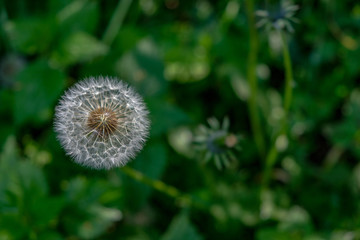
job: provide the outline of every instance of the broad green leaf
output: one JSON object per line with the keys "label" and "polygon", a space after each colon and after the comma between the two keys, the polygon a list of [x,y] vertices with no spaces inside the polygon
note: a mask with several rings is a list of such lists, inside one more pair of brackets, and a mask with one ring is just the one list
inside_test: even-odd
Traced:
{"label": "broad green leaf", "polygon": [[99,15],[99,9],[97,1],[83,0],[76,0],[68,2],[70,3],[60,10],[56,16],[59,23],[59,30],[61,35],[64,36],[71,34],[78,31],[83,31],[89,33],[93,33],[96,29],[98,23]]}
{"label": "broad green leaf", "polygon": [[47,195],[48,191],[48,188],[46,180],[42,170],[29,161],[23,161],[18,163],[18,172],[19,176],[18,177],[20,186],[22,187],[24,196],[24,201],[29,202],[28,200],[40,200],[37,198],[41,198],[46,195]]}
{"label": "broad green leaf", "polygon": [[157,136],[167,132],[172,129],[180,125],[188,122],[189,118],[186,113],[176,106],[166,102],[162,101],[151,101],[148,105],[150,111],[150,115],[152,127],[150,128],[151,136]]}
{"label": "broad green leaf", "polygon": [[[120,53],[112,50],[102,57],[96,58],[92,61],[85,62],[81,65],[80,74],[79,78],[85,78],[89,76],[98,76],[101,72],[101,75],[106,76],[116,76],[115,70],[115,66],[118,59]],[[127,79],[122,79],[125,80]]]}
{"label": "broad green leaf", "polygon": [[64,66],[80,62],[89,61],[96,57],[103,56],[108,52],[108,46],[101,42],[91,35],[84,32],[75,32],[67,37],[62,43],[58,49],[56,49],[51,58],[55,63]]}
{"label": "broad green leaf", "polygon": [[164,93],[167,88],[168,84],[163,76],[164,70],[163,60],[161,58],[159,52],[158,47],[154,41],[149,38],[145,38],[137,44],[135,49],[126,53],[119,61],[116,67],[116,70],[120,76],[124,79],[128,81],[138,90],[141,95],[145,97],[150,96],[157,96]]}
{"label": "broad green leaf", "polygon": [[20,161],[20,157],[17,153],[17,147],[14,138],[9,138],[6,144],[0,160],[0,211],[6,211],[10,209],[17,209],[17,211],[30,211],[31,206],[47,194],[48,188],[43,172],[37,167],[28,161]]}
{"label": "broad green leaf", "polygon": [[50,119],[53,109],[55,101],[57,100],[63,89],[65,84],[65,75],[61,71],[54,69],[44,60],[37,60],[37,61],[27,66],[23,71],[18,74],[16,79],[18,87],[15,92],[15,105],[13,110],[14,112],[15,124],[20,125],[28,121],[37,123],[41,123]]}
{"label": "broad green leaf", "polygon": [[37,200],[32,203],[31,208],[31,209],[28,210],[31,212],[34,222],[37,226],[42,227],[47,226],[53,222],[57,221],[60,212],[63,208],[65,203],[63,198],[61,197],[49,197],[45,197],[36,199]]}
{"label": "broad green leaf", "polygon": [[48,49],[55,36],[55,32],[57,28],[56,22],[53,17],[46,17],[42,18],[28,18],[5,22],[4,29],[11,44],[16,50],[23,53],[28,54],[42,53]]}
{"label": "broad green leaf", "polygon": [[[14,240],[18,240],[27,239],[27,234],[31,231],[30,226],[28,226],[23,216],[12,213],[8,213],[6,214],[1,214],[0,223],[0,238],[2,240],[3,239],[7,240],[9,239]],[[1,238],[3,236],[5,237]]]}
{"label": "broad green leaf", "polygon": [[162,237],[161,240],[184,240],[182,239],[191,240],[200,240],[204,238],[198,233],[198,232],[194,226],[193,226],[186,213],[181,213],[173,219],[170,225],[165,233]]}
{"label": "broad green leaf", "polygon": [[120,30],[115,40],[114,47],[124,52],[133,49],[141,38],[145,37],[145,35],[146,31],[141,30],[143,29],[138,28],[135,26],[128,26],[124,25]]}
{"label": "broad green leaf", "polygon": [[96,205],[92,205],[94,206],[90,206],[87,212],[88,217],[86,221],[80,222],[78,228],[78,232],[79,236],[85,239],[93,239],[99,236],[105,232],[111,225],[118,221],[122,218],[122,214],[119,210],[111,208],[107,208],[102,206]]}
{"label": "broad green leaf", "polygon": [[[17,152],[17,148],[15,138],[9,137],[0,158],[0,216],[0,232],[8,232],[13,239],[24,239],[24,236],[28,234],[33,226],[38,226],[47,227],[51,220],[55,219],[59,212],[58,202],[47,196],[48,186],[42,171],[29,161],[23,161]],[[31,218],[31,224],[28,222]]]}
{"label": "broad green leaf", "polygon": [[[111,191],[109,183],[105,181],[93,179],[92,181],[88,181],[87,178],[82,177],[78,177],[65,184],[65,193],[64,193],[67,203],[68,208],[66,210],[63,221],[67,231],[84,239],[93,239],[104,233],[109,227],[122,218],[122,213],[117,209],[106,207],[100,204],[109,201],[109,195],[108,195]],[[118,202],[119,200],[119,194],[112,192],[112,196],[110,196],[110,200]],[[117,193],[121,192],[117,189],[116,189]]]}
{"label": "broad green leaf", "polygon": [[281,220],[279,225],[279,229],[296,232],[302,233],[306,234],[311,232],[312,228],[312,225],[310,217],[307,211],[304,209],[298,206],[294,206],[286,212]]}
{"label": "broad green leaf", "polygon": [[90,179],[83,177],[78,176],[65,184],[65,189],[64,196],[68,202],[74,204],[78,204],[78,208],[87,208],[87,206],[95,204],[100,202],[103,203],[107,203],[115,199],[121,198],[121,195],[117,188],[110,185],[109,184],[108,180]]}

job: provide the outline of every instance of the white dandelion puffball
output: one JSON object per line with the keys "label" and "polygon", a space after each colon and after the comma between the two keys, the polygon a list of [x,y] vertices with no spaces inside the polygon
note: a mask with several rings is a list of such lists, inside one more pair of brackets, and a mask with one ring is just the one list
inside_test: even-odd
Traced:
{"label": "white dandelion puffball", "polygon": [[108,169],[119,166],[123,166],[141,150],[145,142],[149,132],[149,128],[148,111],[140,95],[135,92],[131,87],[116,78],[102,77],[91,77],[77,83],[66,91],[55,110],[55,120],[54,125],[57,136],[66,153],[72,157],[76,163],[85,166],[96,169]]}

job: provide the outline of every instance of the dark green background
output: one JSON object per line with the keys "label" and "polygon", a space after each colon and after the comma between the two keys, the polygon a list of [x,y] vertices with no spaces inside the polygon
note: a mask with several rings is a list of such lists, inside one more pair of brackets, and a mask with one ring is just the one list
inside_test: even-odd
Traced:
{"label": "dark green background", "polygon": [[[360,4],[350,0],[338,1],[296,1],[300,8],[296,15],[300,22],[294,25],[295,32],[288,37],[295,79],[294,94],[289,117],[289,146],[279,157],[271,176],[270,188],[259,197],[264,164],[258,154],[253,140],[247,106],[248,91],[246,75],[249,46],[245,1],[213,1],[147,0],[133,1],[113,42],[107,45],[102,38],[117,5],[117,1],[71,0],[4,0],[0,6],[1,35],[0,42],[0,240],[24,239],[37,240],[124,239],[160,239],[164,240],[201,239],[246,239],[269,240],[298,239],[314,240],[331,239],[335,240],[360,239],[360,129],[360,45]],[[55,105],[65,89],[85,77],[99,75],[117,76],[132,85],[144,98],[151,113],[151,135],[144,149],[130,165],[149,177],[160,180],[206,203],[206,207],[185,207],[178,201],[128,177],[121,170],[97,171],[76,166],[65,154],[55,136],[52,125]],[[280,123],[277,113],[282,106],[284,75],[282,52],[277,33],[258,29],[259,37],[258,75],[259,85],[258,99],[262,125],[265,131],[267,148]],[[194,155],[186,137],[201,124],[207,125],[207,118],[216,117],[220,122],[227,116],[230,121],[230,132],[241,135],[241,152],[235,152],[236,160],[228,169],[218,170],[213,161],[205,165]],[[264,1],[255,1],[256,9],[264,8]],[[277,1],[270,1],[269,5],[278,6]]]}

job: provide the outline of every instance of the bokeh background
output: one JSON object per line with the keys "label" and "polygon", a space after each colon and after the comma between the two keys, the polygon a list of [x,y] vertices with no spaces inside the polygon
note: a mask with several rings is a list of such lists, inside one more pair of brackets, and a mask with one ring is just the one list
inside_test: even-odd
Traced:
{"label": "bokeh background", "polygon": [[[294,32],[287,35],[294,73],[294,94],[288,118],[288,134],[279,145],[277,160],[271,172],[269,186],[263,188],[264,162],[255,144],[248,111],[249,89],[247,78],[249,46],[249,27],[245,1],[239,0],[220,1],[140,0],[101,1],[97,0],[5,0],[0,3],[0,199],[0,240],[10,240],[155,239],[169,240],[232,239],[280,240],[287,239],[326,240],[345,240],[360,239],[360,110],[360,65],[360,4],[356,1],[305,0],[292,2],[300,7],[295,16],[300,22],[293,24]],[[117,76],[132,85],[144,98],[151,113],[151,135],[144,149],[131,163],[128,170],[97,171],[80,167],[73,163],[60,146],[53,130],[53,116],[56,103],[66,88],[86,77],[99,75]],[[270,148],[274,135],[281,124],[283,110],[284,70],[281,41],[278,32],[259,28],[258,33],[259,50],[256,71],[259,88],[256,97],[266,148]],[[181,197],[157,190],[129,174],[129,169],[176,188],[197,204],[190,203]],[[270,9],[281,14],[279,1],[259,1],[255,2],[255,9]],[[225,125],[225,143],[211,135],[220,131],[216,125]],[[219,160],[216,144],[225,144],[228,156]],[[205,164],[204,158],[210,158]]]}

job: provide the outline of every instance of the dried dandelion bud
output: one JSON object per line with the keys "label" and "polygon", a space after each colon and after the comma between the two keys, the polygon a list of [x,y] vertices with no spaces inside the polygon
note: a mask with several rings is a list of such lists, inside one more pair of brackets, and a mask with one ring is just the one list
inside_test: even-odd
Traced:
{"label": "dried dandelion bud", "polygon": [[260,10],[256,11],[256,15],[261,19],[257,23],[257,27],[264,27],[268,30],[274,29],[287,31],[290,33],[294,33],[293,23],[297,23],[300,21],[294,17],[295,13],[299,10],[299,6],[291,3],[291,1],[285,0],[281,0],[270,9],[266,10]]}
{"label": "dried dandelion bud", "polygon": [[213,159],[217,168],[221,169],[224,167],[230,167],[230,161],[234,160],[235,163],[236,158],[234,152],[236,149],[237,151],[241,150],[240,146],[239,141],[241,137],[230,132],[229,133],[229,129],[230,123],[228,118],[224,118],[224,120],[222,124],[215,118],[208,119],[209,127],[201,124],[194,136],[193,141],[194,146],[198,150],[200,157],[204,162],[208,162],[209,160]]}
{"label": "dried dandelion bud", "polygon": [[135,92],[131,87],[116,78],[100,77],[95,78],[91,77],[76,84],[65,93],[55,110],[55,129],[59,140],[65,150],[78,164],[97,169],[108,169],[119,166],[125,165],[137,152],[141,150],[148,135],[149,129],[148,111],[140,95]]}

